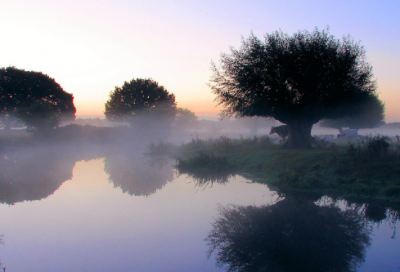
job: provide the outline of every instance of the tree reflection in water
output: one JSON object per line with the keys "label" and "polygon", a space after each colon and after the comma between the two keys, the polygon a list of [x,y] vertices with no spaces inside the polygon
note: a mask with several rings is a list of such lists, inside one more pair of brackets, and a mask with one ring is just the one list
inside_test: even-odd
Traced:
{"label": "tree reflection in water", "polygon": [[24,201],[40,200],[54,193],[64,181],[69,180],[72,176],[72,171],[76,161],[77,161],[76,154],[57,148],[29,148],[16,152],[1,153],[0,157],[0,203],[12,204]]}
{"label": "tree reflection in water", "polygon": [[230,178],[235,178],[237,171],[237,167],[229,162],[226,157],[221,157],[215,156],[204,151],[192,158],[186,160],[182,160],[178,159],[176,167],[179,175],[186,174],[195,181],[197,187],[202,187],[211,186],[215,183],[220,184],[224,184],[228,182]]}
{"label": "tree reflection in water", "polygon": [[375,224],[377,228],[383,223],[390,227],[392,230],[392,240],[396,235],[396,229],[397,223],[400,218],[400,214],[398,208],[394,208],[390,206],[397,203],[389,203],[382,201],[372,200],[367,203],[365,203],[355,200],[352,202],[346,201],[346,205],[347,209],[355,210],[364,217],[364,221],[366,222]]}
{"label": "tree reflection in water", "polygon": [[195,181],[196,186],[200,187],[204,187],[211,186],[215,183],[218,184],[223,184],[228,183],[230,178],[234,178],[237,174],[230,172],[232,171],[219,171],[221,172],[213,171],[191,171],[179,170],[178,168],[178,173],[179,175],[183,174],[187,174],[189,177]]}
{"label": "tree reflection in water", "polygon": [[365,224],[361,215],[355,210],[342,210],[333,205],[327,206],[318,206],[314,202],[292,197],[288,197],[274,205],[257,207],[253,206],[228,206],[219,208],[220,216],[212,225],[213,227],[206,239],[209,247],[208,257],[215,253],[218,267],[226,267],[228,271],[355,271],[358,265],[364,262],[366,249],[370,244],[370,237],[371,229]]}
{"label": "tree reflection in water", "polygon": [[131,195],[140,196],[149,196],[154,193],[165,185],[173,180],[174,174],[170,161],[166,159],[152,160],[142,155],[139,155],[134,152],[121,152],[117,153],[106,155],[104,162],[104,170],[109,176],[109,181],[115,185],[113,186],[121,188],[124,193],[126,192]]}

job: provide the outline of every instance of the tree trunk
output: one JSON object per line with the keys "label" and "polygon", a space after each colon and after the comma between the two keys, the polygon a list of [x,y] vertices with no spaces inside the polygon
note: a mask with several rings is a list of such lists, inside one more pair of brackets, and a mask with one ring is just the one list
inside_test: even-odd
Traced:
{"label": "tree trunk", "polygon": [[308,120],[297,120],[293,122],[287,123],[288,131],[288,139],[285,145],[286,148],[292,149],[307,148],[311,148],[312,139],[311,135],[311,131],[313,124],[314,123]]}

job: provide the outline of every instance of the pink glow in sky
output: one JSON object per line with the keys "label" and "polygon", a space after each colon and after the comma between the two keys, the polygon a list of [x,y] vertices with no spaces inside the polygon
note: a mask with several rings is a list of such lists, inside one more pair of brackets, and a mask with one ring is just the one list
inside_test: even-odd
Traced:
{"label": "pink glow in sky", "polygon": [[0,67],[15,66],[20,69],[40,71],[52,77],[68,92],[73,93],[78,115],[101,115],[111,90],[134,78],[152,78],[176,95],[178,107],[186,107],[198,113],[218,114],[219,109],[215,107],[214,96],[207,85],[211,74],[210,65],[211,61],[219,62],[220,53],[229,51],[229,46],[240,47],[242,36],[248,37],[251,31],[260,38],[265,34],[279,29],[289,34],[305,29],[310,30],[317,26],[321,29],[329,25],[332,34],[339,38],[348,34],[365,46],[369,63],[373,66],[380,96],[386,103],[386,122],[400,121],[400,79],[399,75],[400,51],[400,18],[397,13],[400,9],[399,1],[310,1],[171,1],[153,0],[143,1],[121,0],[68,0],[5,0],[0,2],[0,23],[2,27],[0,49]]}

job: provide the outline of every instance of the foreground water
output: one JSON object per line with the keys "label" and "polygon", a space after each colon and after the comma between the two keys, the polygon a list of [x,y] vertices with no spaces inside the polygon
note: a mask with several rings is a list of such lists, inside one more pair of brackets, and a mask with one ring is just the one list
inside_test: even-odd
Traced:
{"label": "foreground water", "polygon": [[[225,184],[210,184],[201,186],[184,174],[178,177],[170,162],[149,166],[140,155],[135,162],[127,163],[124,158],[117,156],[75,162],[63,169],[50,164],[57,159],[49,158],[43,162],[43,169],[37,166],[42,163],[30,159],[30,164],[35,164],[37,170],[33,171],[21,166],[3,176],[1,187],[1,198],[0,213],[2,220],[0,228],[4,243],[0,248],[2,267],[6,266],[8,271],[225,271],[228,267],[243,271],[261,271],[262,266],[279,267],[282,271],[333,271],[352,271],[356,266],[358,271],[400,271],[400,244],[395,232],[397,221],[381,218],[375,222],[359,215],[361,208],[347,207],[344,202],[332,204],[327,198],[316,201],[302,200],[295,198],[279,198],[277,194],[264,185],[253,183],[238,175]],[[212,253],[208,259],[208,252],[214,248]]]}

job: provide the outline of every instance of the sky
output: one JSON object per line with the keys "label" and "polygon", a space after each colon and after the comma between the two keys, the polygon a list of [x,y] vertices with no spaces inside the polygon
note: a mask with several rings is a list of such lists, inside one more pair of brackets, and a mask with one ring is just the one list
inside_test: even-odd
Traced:
{"label": "sky", "polygon": [[200,116],[217,116],[221,108],[216,106],[215,96],[207,85],[211,76],[211,62],[219,63],[221,53],[230,53],[230,47],[239,48],[243,37],[247,39],[252,32],[259,38],[279,29],[290,35],[300,30],[312,30],[317,26],[320,30],[329,26],[331,34],[338,38],[350,35],[365,47],[367,60],[372,65],[380,97],[386,104],[386,122],[400,121],[400,22],[400,0],[373,1],[365,0],[328,1],[306,0],[301,1],[275,0],[212,0],[194,1],[172,0],[148,0],[144,1],[124,0],[1,0],[0,7],[1,41],[0,46],[0,67],[14,66],[19,69],[43,72],[56,80],[65,91],[74,94],[77,115],[103,115],[104,105],[115,87],[136,78],[152,78],[176,96],[177,106],[190,109]]}

